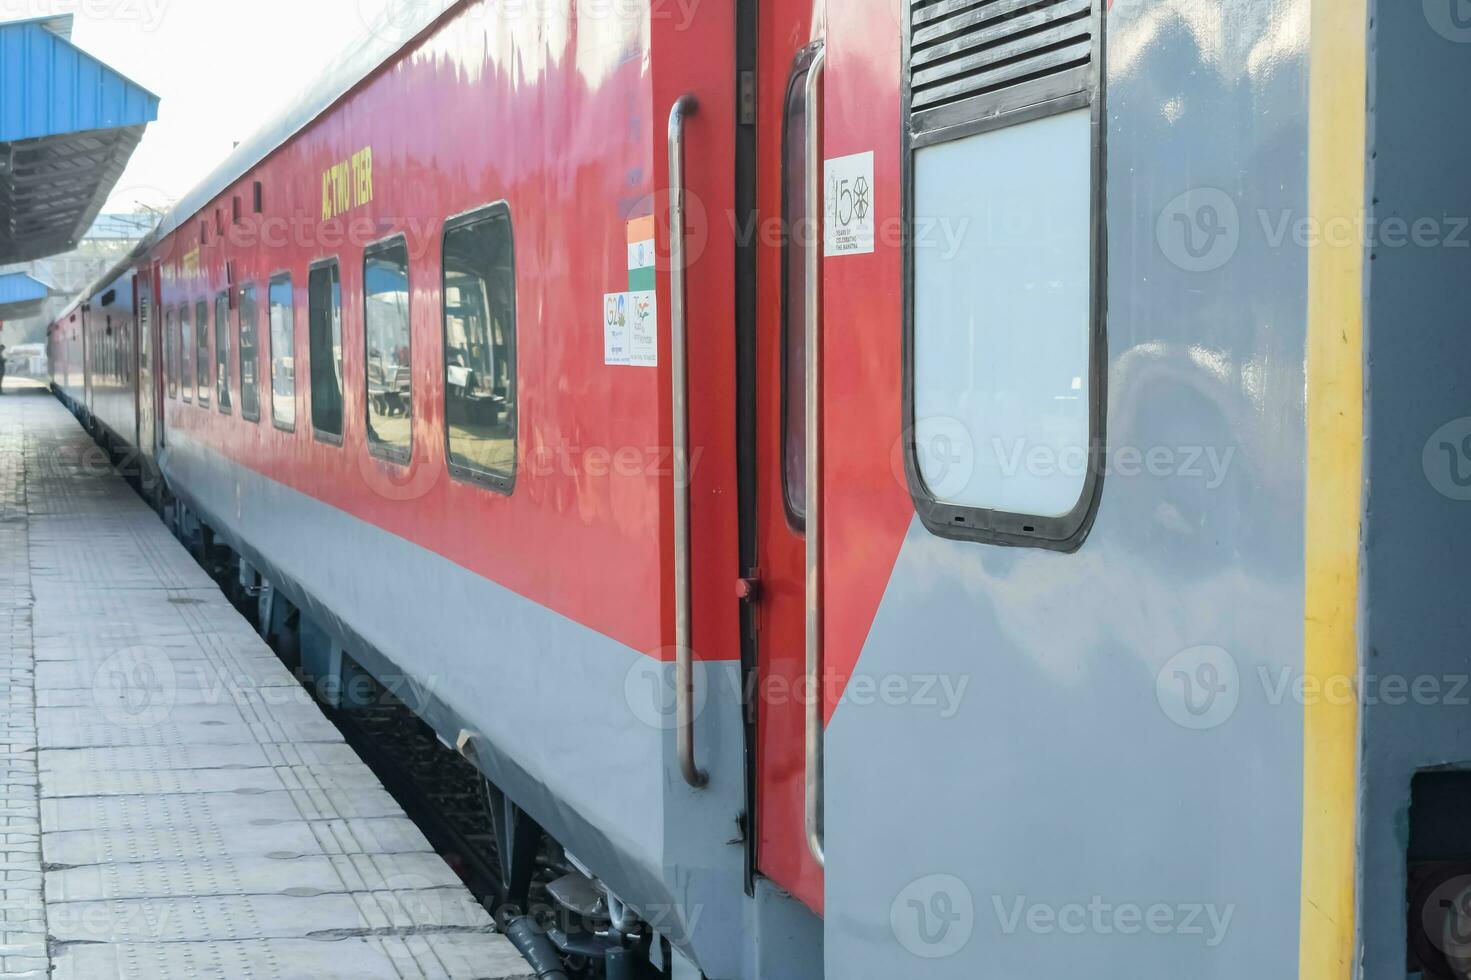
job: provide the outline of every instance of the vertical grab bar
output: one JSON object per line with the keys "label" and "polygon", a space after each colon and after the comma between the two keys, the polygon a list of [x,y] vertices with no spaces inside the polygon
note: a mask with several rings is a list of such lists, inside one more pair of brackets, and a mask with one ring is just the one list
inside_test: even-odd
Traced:
{"label": "vertical grab bar", "polygon": [[821,261],[824,247],[821,164],[822,115],[819,91],[825,64],[825,49],[818,50],[811,64],[805,86],[806,162],[806,207],[812,217],[805,269],[806,505],[805,512],[806,582],[805,664],[808,695],[805,710],[805,837],[817,864],[825,865],[825,834],[823,818],[823,728],[825,701],[822,673],[823,656],[821,551],[822,547],[821,423],[820,316]]}
{"label": "vertical grab bar", "polygon": [[685,239],[684,130],[686,119],[698,111],[698,101],[688,93],[673,103],[668,124],[670,201],[671,356],[674,474],[674,544],[676,735],[678,757],[683,779],[693,788],[703,788],[709,777],[696,765],[693,709],[694,687],[691,618],[690,535],[689,492],[691,469],[689,462],[688,369],[685,279]]}

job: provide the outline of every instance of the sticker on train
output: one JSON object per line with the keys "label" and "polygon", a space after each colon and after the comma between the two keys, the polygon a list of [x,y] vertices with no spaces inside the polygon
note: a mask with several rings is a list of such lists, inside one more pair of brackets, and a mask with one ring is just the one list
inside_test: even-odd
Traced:
{"label": "sticker on train", "polygon": [[874,153],[870,151],[825,161],[825,253],[828,257],[873,253],[875,249],[874,216]]}
{"label": "sticker on train", "polygon": [[605,365],[613,366],[658,367],[657,294],[652,290],[605,294],[603,302],[603,321],[605,345]]}
{"label": "sticker on train", "polygon": [[628,289],[632,292],[650,291],[655,289],[656,256],[655,249],[655,223],[653,215],[630,220],[627,225],[628,263]]}

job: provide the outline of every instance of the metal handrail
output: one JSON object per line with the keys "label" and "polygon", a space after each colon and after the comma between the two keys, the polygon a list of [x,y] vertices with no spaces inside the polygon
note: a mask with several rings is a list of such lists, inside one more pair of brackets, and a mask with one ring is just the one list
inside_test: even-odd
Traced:
{"label": "metal handrail", "polygon": [[698,111],[698,102],[688,93],[674,102],[669,119],[670,241],[671,307],[671,361],[674,467],[674,539],[676,738],[680,768],[684,779],[692,788],[704,787],[709,779],[695,761],[693,652],[691,646],[691,604],[689,487],[691,474],[689,444],[687,326],[686,322],[684,145],[686,119]]}
{"label": "metal handrail", "polygon": [[805,543],[806,547],[806,623],[805,632],[807,696],[805,724],[804,828],[808,846],[819,865],[825,865],[823,809],[823,728],[825,701],[822,682],[823,642],[822,629],[821,516],[821,445],[820,295],[823,247],[821,194],[822,126],[820,87],[825,65],[825,49],[819,49],[812,60],[805,86],[806,164],[806,207],[813,218],[805,265],[806,443]]}

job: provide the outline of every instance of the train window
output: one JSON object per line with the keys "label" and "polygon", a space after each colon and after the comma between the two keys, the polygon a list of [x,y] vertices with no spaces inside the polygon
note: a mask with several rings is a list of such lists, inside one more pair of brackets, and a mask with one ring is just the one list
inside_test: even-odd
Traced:
{"label": "train window", "polygon": [[227,415],[232,411],[232,403],[230,383],[230,344],[229,293],[220,293],[215,300],[215,309],[216,381],[218,410]]}
{"label": "train window", "polygon": [[806,429],[806,268],[810,250],[817,247],[813,210],[806,199],[807,151],[806,88],[817,47],[810,47],[799,54],[788,85],[783,126],[782,208],[783,212],[781,398],[782,476],[785,508],[789,524],[798,531],[805,529],[807,436]]}
{"label": "train window", "polygon": [[185,402],[192,402],[196,356],[195,338],[190,321],[190,312],[187,304],[182,304],[179,309],[180,362],[181,366],[180,379],[182,398]]}
{"label": "train window", "polygon": [[169,398],[177,399],[179,374],[178,347],[174,324],[174,315],[173,310],[164,310],[165,369],[167,377],[167,389]]}
{"label": "train window", "polygon": [[311,409],[314,434],[323,441],[340,444],[343,436],[342,339],[342,317],[340,269],[336,259],[316,265],[311,269],[309,279],[309,349],[311,381]]}
{"label": "train window", "polygon": [[259,377],[258,320],[257,293],[255,285],[246,285],[240,289],[237,315],[238,323],[238,344],[240,363],[241,389],[240,400],[242,418],[251,421],[260,421]]}
{"label": "train window", "polygon": [[197,403],[202,407],[207,407],[210,400],[210,389],[212,385],[211,371],[213,358],[210,342],[210,321],[207,301],[201,300],[196,303],[195,312],[195,327],[197,338]]}
{"label": "train window", "polygon": [[514,252],[511,217],[507,206],[500,203],[448,223],[443,242],[443,329],[445,360],[446,437],[451,474],[480,482],[506,493],[512,491],[516,469],[517,411],[516,384],[516,298]]}
{"label": "train window", "polygon": [[935,22],[934,7],[912,2],[906,44],[905,222],[906,226],[906,467],[916,507],[928,529],[946,537],[1074,551],[1080,545],[1094,512],[1101,482],[1102,438],[1102,192],[1102,90],[1096,55],[1102,35],[1101,3],[1039,0],[1012,24]]}
{"label": "train window", "polygon": [[364,290],[368,445],[371,452],[394,461],[406,463],[412,456],[412,434],[411,338],[410,331],[408,253],[405,238],[400,237],[370,247],[365,251]]}
{"label": "train window", "polygon": [[271,279],[269,285],[269,306],[272,421],[277,428],[287,431],[294,431],[296,418],[295,378],[295,348],[293,288],[290,274],[282,274]]}

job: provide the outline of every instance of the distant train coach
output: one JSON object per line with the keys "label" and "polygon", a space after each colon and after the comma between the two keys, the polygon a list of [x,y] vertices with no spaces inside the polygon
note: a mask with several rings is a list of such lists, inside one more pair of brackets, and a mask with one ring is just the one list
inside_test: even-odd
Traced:
{"label": "distant train coach", "polygon": [[550,904],[538,926],[571,975],[736,978],[1306,978],[1471,977],[1471,720],[1464,543],[1471,528],[1471,341],[1455,216],[1471,214],[1470,31],[1449,0],[1389,4],[1365,0],[748,0],[700,4],[420,0],[396,11],[282,116],[237,151],[50,329],[52,386],[138,473],[145,492],[190,541],[207,541],[317,677],[370,676],[482,772],[508,918]]}

